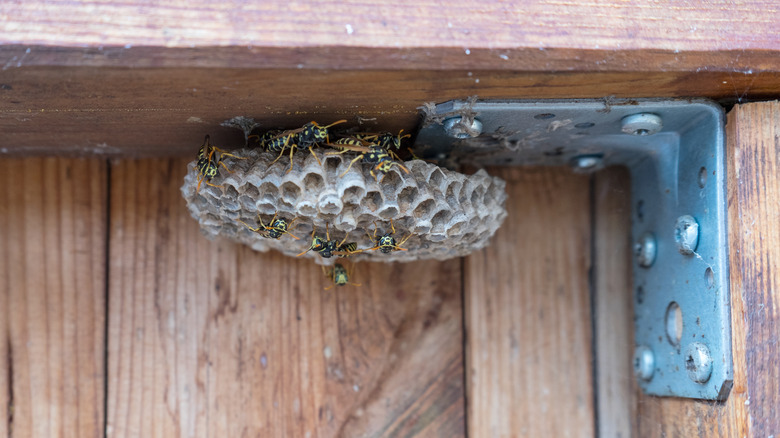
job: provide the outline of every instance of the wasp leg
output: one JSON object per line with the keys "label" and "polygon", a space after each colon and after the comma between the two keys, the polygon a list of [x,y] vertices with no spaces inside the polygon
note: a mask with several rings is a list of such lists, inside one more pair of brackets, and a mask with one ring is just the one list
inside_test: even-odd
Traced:
{"label": "wasp leg", "polygon": [[[292,225],[298,218],[299,217],[294,217],[288,224],[288,230],[289,230]],[[287,231],[284,233],[287,234],[296,239],[296,240],[300,240],[301,239],[294,235],[289,231]]]}
{"label": "wasp leg", "polygon": [[322,165],[322,163],[316,154],[313,150],[313,146],[310,146],[309,149],[310,152],[314,157],[320,166]]}
{"label": "wasp leg", "polygon": [[294,151],[297,146],[296,144],[292,144],[294,145],[290,145],[290,167],[287,171],[286,173],[290,173],[292,171],[293,167],[293,157]]}
{"label": "wasp leg", "polygon": [[282,157],[286,148],[290,145],[288,145],[289,141],[289,138],[285,140],[285,141],[281,148],[279,156],[272,162],[269,164],[269,168],[272,165]]}
{"label": "wasp leg", "polygon": [[335,149],[342,149],[338,152],[328,152],[324,155],[340,155],[349,152],[349,150],[347,149],[343,149],[339,146],[335,144],[326,143],[325,145]]}
{"label": "wasp leg", "polygon": [[355,162],[363,158],[365,156],[362,154],[358,156],[351,161],[347,169],[339,176],[340,178],[344,176],[350,169]]}

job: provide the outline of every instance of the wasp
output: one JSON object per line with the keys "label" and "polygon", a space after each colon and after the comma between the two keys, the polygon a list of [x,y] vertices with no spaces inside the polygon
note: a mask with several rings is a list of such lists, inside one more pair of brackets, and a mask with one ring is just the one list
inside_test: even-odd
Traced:
{"label": "wasp", "polygon": [[[360,160],[365,163],[373,165],[369,173],[377,180],[376,170],[385,176],[391,170],[393,166],[397,166],[402,169],[405,173],[410,174],[409,170],[400,163],[393,160],[390,153],[384,148],[377,144],[369,143],[364,140],[346,138],[348,139],[341,139],[331,146],[341,150],[332,154],[341,154],[350,151],[361,152],[350,163],[348,167],[339,177],[343,177],[347,173],[354,163]],[[355,145],[360,142],[363,145]]]}
{"label": "wasp", "polygon": [[357,242],[350,242],[343,244],[339,245],[336,252],[334,252],[337,256],[342,257],[348,257],[356,253],[361,252],[357,250]]}
{"label": "wasp", "polygon": [[297,240],[300,239],[288,231],[290,226],[298,219],[295,218],[288,222],[284,219],[277,219],[278,212],[274,214],[274,215],[268,226],[264,224],[260,215],[258,215],[258,220],[260,224],[260,227],[254,228],[239,219],[238,221],[245,225],[248,229],[261,235],[261,236],[275,239],[279,239],[283,235],[287,234]]}
{"label": "wasp", "polygon": [[340,252],[342,248],[350,244],[344,245],[348,236],[348,233],[340,243],[336,240],[331,240],[329,234],[329,226],[326,222],[326,239],[322,239],[320,236],[316,236],[316,227],[311,233],[312,242],[309,248],[295,256],[298,257],[312,250],[319,253],[323,258],[330,258],[336,252]]}
{"label": "wasp", "polygon": [[361,284],[354,283],[350,283],[349,279],[350,275],[349,270],[337,262],[332,268],[327,268],[323,266],[323,272],[327,278],[331,279],[333,284],[325,288],[325,290],[331,289],[335,286],[343,286],[348,284],[352,284],[354,286],[361,286]]}
{"label": "wasp", "polygon": [[389,151],[392,147],[397,150],[401,150],[401,143],[404,138],[410,138],[411,134],[403,135],[403,128],[397,136],[389,132],[375,133],[358,133],[354,134],[354,137],[362,140],[366,140],[381,146]]}
{"label": "wasp", "polygon": [[261,134],[252,134],[246,138],[255,140],[261,148],[266,148],[266,143],[278,136],[284,131],[278,130],[271,130]]}
{"label": "wasp", "polygon": [[397,243],[394,234],[396,233],[392,219],[390,222],[391,226],[391,232],[380,236],[377,239],[377,234],[378,228],[375,222],[373,236],[369,235],[369,237],[375,245],[374,247],[363,250],[365,251],[374,250],[378,249],[383,253],[387,254],[397,250],[407,251],[407,249],[401,247],[411,236],[412,234],[407,235],[404,239]]}
{"label": "wasp", "polygon": [[222,161],[225,156],[232,157],[238,159],[247,159],[226,152],[210,144],[210,136],[206,134],[204,142],[198,152],[198,160],[196,166],[199,172],[197,190],[199,192],[200,185],[205,180],[206,184],[213,187],[221,187],[210,183],[211,179],[215,177],[218,173],[218,166],[222,165],[228,172],[233,173]]}
{"label": "wasp", "polygon": [[296,148],[308,148],[310,152],[321,166],[321,162],[312,149],[318,143],[328,143],[329,139],[328,128],[337,124],[344,123],[348,120],[340,120],[326,126],[321,126],[314,121],[308,123],[300,128],[281,132],[270,138],[260,137],[264,142],[260,143],[268,150],[280,154],[271,164],[279,160],[289,147],[290,153],[290,168],[287,172],[289,173],[293,167],[293,155]]}

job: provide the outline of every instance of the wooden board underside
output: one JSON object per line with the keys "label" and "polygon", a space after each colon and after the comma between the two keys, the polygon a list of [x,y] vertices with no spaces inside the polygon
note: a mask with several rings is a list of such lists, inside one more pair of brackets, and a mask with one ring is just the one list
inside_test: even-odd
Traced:
{"label": "wooden board underside", "polygon": [[109,283],[108,404],[108,436],[272,436],[463,436],[465,415],[463,380],[460,266],[459,260],[398,265],[366,264],[357,265],[352,278],[363,285],[322,291],[328,284],[319,267],[307,260],[292,260],[273,252],[261,254],[233,243],[205,241],[178,192],[187,166],[185,160],[122,161],[111,169],[111,275]]}
{"label": "wooden board underside", "polygon": [[467,339],[467,388],[469,437],[593,436],[594,430],[591,316],[589,284],[591,215],[589,178],[566,169],[514,168],[491,171],[507,180],[507,219],[493,239],[493,245],[468,257],[465,261],[464,273]]}
{"label": "wooden board underside", "polygon": [[0,427],[0,436],[28,437],[35,436],[72,436],[97,438],[103,436],[105,319],[106,177],[107,162],[100,160],[88,160],[27,158],[0,160],[0,286]]}
{"label": "wooden board underside", "polygon": [[193,156],[206,133],[224,147],[233,148],[245,145],[242,131],[219,126],[222,122],[239,115],[253,118],[265,128],[292,128],[313,120],[323,123],[344,119],[371,129],[404,130],[412,133],[419,124],[419,106],[426,102],[442,102],[476,95],[484,99],[544,99],[583,98],[604,99],[605,105],[617,97],[706,97],[736,101],[780,94],[780,73],[756,73],[751,75],[729,72],[676,73],[672,72],[638,73],[596,72],[521,73],[506,71],[465,70],[451,71],[374,71],[218,69],[136,69],[69,67],[25,67],[0,70],[0,154],[51,154],[161,156]]}

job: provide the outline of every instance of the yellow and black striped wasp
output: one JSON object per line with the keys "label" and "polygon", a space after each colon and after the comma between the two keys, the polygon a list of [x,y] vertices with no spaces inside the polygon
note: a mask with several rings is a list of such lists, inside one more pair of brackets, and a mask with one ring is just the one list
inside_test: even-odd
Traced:
{"label": "yellow and black striped wasp", "polygon": [[398,135],[395,135],[389,132],[373,133],[357,133],[353,135],[356,139],[365,140],[378,145],[384,148],[389,152],[394,148],[400,151],[403,138],[411,138],[410,134],[403,135],[404,129],[400,130]]}
{"label": "yellow and black striped wasp", "polygon": [[221,187],[210,182],[218,173],[218,166],[222,165],[228,172],[233,173],[222,161],[225,156],[232,157],[238,159],[247,159],[226,152],[210,144],[210,136],[206,134],[204,142],[198,152],[198,160],[196,166],[198,170],[198,183],[196,191],[199,191],[201,183],[205,180],[206,184],[213,187]]}
{"label": "yellow and black striped wasp", "polygon": [[336,286],[344,286],[350,284],[354,286],[361,286],[361,284],[355,283],[350,283],[350,273],[348,269],[342,265],[337,262],[333,267],[329,268],[323,267],[323,272],[327,278],[329,278],[334,283],[324,289],[328,290]]}
{"label": "yellow and black striped wasp", "polygon": [[397,243],[394,234],[396,233],[392,219],[390,222],[391,226],[391,232],[377,237],[378,228],[375,222],[373,236],[369,235],[369,237],[375,246],[361,251],[367,251],[379,249],[383,253],[387,254],[397,250],[407,251],[407,249],[400,247],[411,237],[412,233],[408,234],[404,239]]}
{"label": "yellow and black striped wasp", "polygon": [[258,222],[260,223],[260,227],[254,228],[240,220],[239,221],[252,231],[257,233],[264,237],[275,239],[279,239],[283,235],[287,234],[297,240],[299,240],[299,238],[292,234],[289,230],[290,226],[298,219],[295,218],[288,222],[286,219],[277,219],[278,212],[274,214],[274,215],[268,226],[264,224],[260,215],[258,215]]}
{"label": "yellow and black striped wasp", "polygon": [[356,138],[345,137],[338,140],[335,143],[327,145],[341,151],[332,154],[342,154],[349,151],[359,152],[360,154],[353,159],[347,168],[339,177],[343,177],[347,173],[354,163],[360,160],[364,163],[373,165],[369,173],[377,180],[376,170],[384,176],[391,170],[393,166],[397,166],[409,175],[410,171],[400,163],[393,160],[391,153],[380,145]]}
{"label": "yellow and black striped wasp", "polygon": [[299,257],[312,250],[318,253],[325,258],[330,258],[334,253],[339,252],[343,248],[348,236],[348,233],[340,243],[336,240],[331,240],[329,236],[329,224],[326,223],[326,238],[322,239],[320,236],[316,236],[316,227],[311,233],[312,242],[309,248],[295,256]]}
{"label": "yellow and black striped wasp", "polygon": [[338,246],[337,250],[333,254],[343,258],[344,257],[348,257],[356,253],[361,252],[357,250],[357,242],[347,242],[349,243],[344,243]]}
{"label": "yellow and black striped wasp", "polygon": [[290,168],[287,172],[289,173],[293,167],[293,155],[296,148],[308,148],[319,164],[322,163],[312,149],[317,143],[327,143],[329,140],[328,128],[340,123],[344,123],[348,120],[340,120],[326,126],[322,126],[313,121],[306,124],[303,127],[278,133],[271,137],[267,134],[259,136],[260,144],[267,150],[280,153],[279,155],[271,164],[279,160],[288,148],[290,151]]}

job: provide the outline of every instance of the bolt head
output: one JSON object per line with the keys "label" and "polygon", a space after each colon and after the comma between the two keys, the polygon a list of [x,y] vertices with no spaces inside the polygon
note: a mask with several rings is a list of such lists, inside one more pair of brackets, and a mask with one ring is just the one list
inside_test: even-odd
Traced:
{"label": "bolt head", "polygon": [[643,345],[636,348],[635,351],[633,361],[634,374],[640,379],[646,381],[651,379],[654,373],[654,369],[655,365],[654,360],[654,355],[652,351],[649,347]]}
{"label": "bolt head", "polygon": [[684,362],[689,378],[696,383],[706,383],[711,376],[713,363],[711,355],[707,346],[699,342],[695,342],[688,345],[685,351]]}
{"label": "bolt head", "polygon": [[647,113],[640,113],[627,116],[622,119],[622,131],[628,134],[641,136],[652,135],[661,131],[663,125],[661,117],[655,114]]}
{"label": "bolt head", "polygon": [[649,232],[645,232],[640,238],[635,245],[634,249],[636,258],[639,266],[646,268],[651,266],[655,260],[657,252],[657,247],[655,238],[653,234]]}
{"label": "bolt head", "polygon": [[482,123],[475,118],[470,126],[466,126],[463,122],[463,118],[459,116],[444,120],[443,125],[446,134],[453,138],[462,139],[476,137],[482,133],[483,127]]}
{"label": "bolt head", "polygon": [[594,171],[600,169],[603,159],[602,155],[581,155],[583,156],[578,156],[572,159],[571,164],[574,170],[580,172],[587,172]]}
{"label": "bolt head", "polygon": [[684,255],[693,255],[698,245],[699,235],[699,225],[693,217],[689,215],[683,215],[676,220],[674,232],[675,240],[677,244],[679,252]]}

